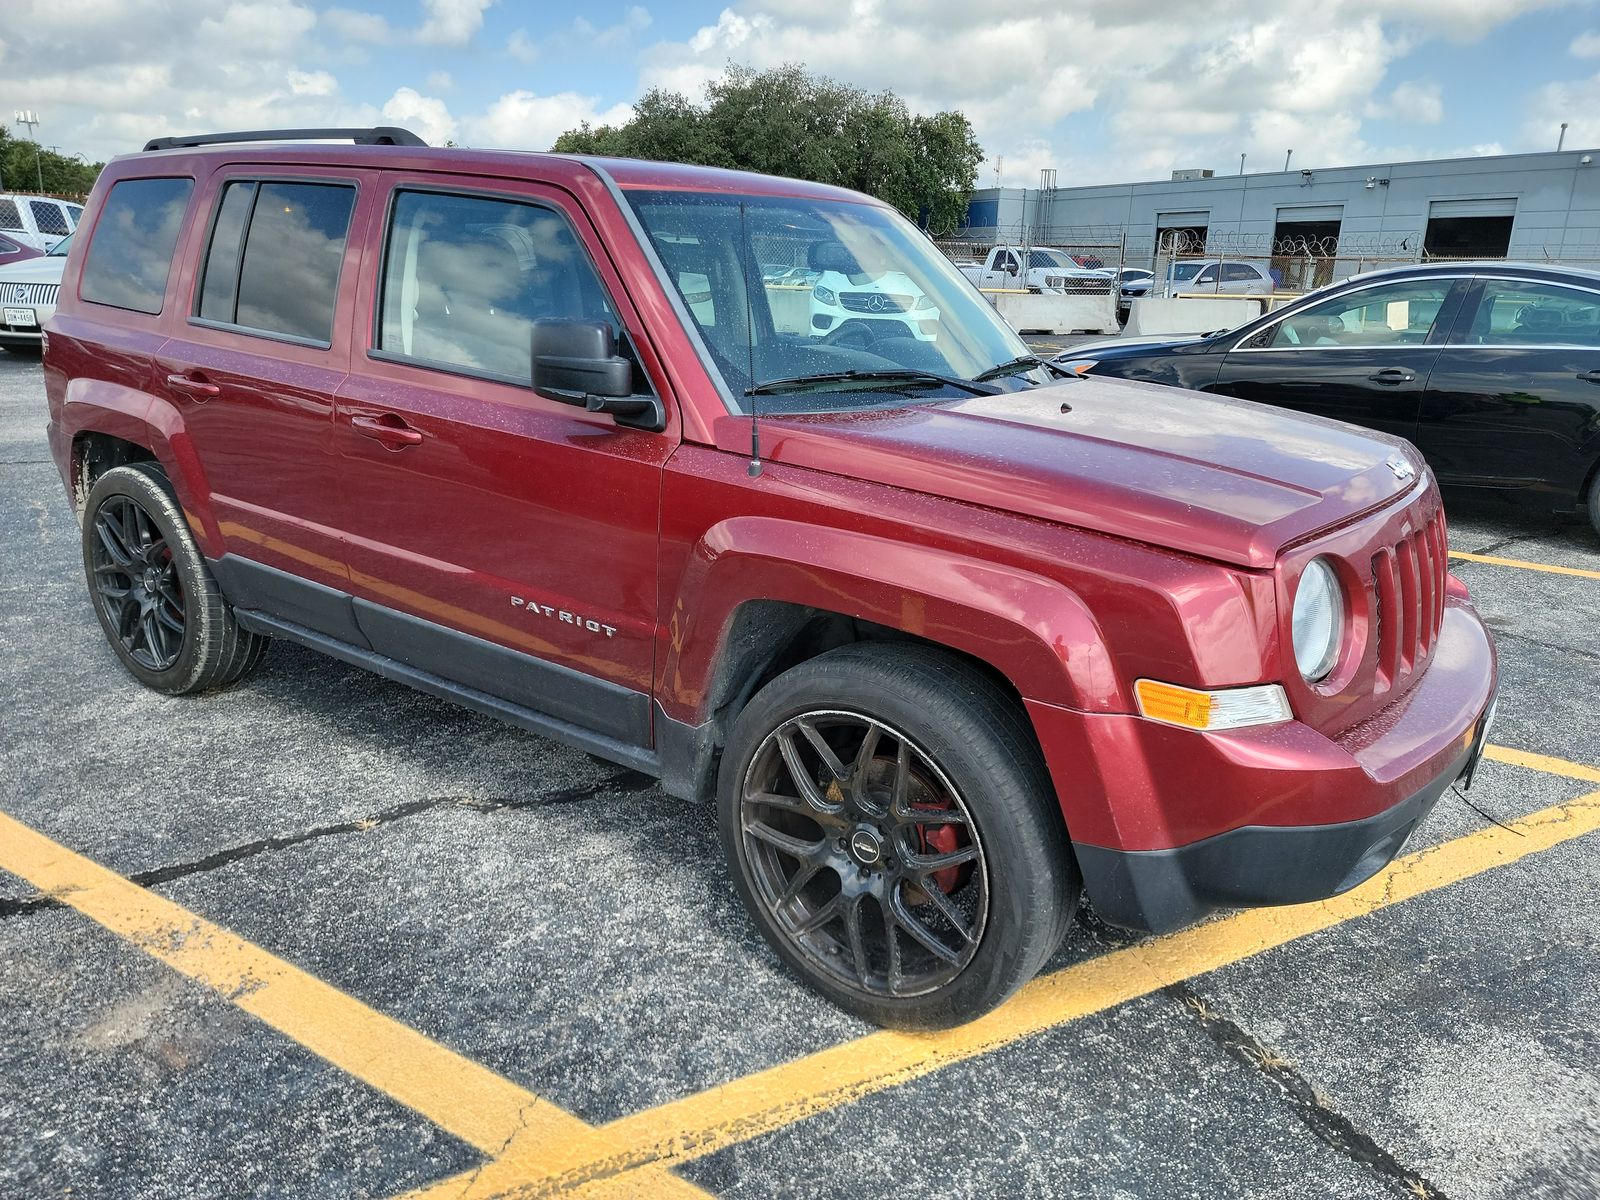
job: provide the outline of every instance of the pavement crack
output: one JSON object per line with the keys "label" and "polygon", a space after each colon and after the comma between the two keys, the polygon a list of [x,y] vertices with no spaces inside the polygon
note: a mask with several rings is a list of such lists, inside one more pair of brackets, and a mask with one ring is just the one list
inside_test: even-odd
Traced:
{"label": "pavement crack", "polygon": [[1492,626],[1496,640],[1510,640],[1522,642],[1565,655],[1576,655],[1600,663],[1600,652],[1548,642],[1519,633],[1506,630],[1498,624]]}
{"label": "pavement crack", "polygon": [[[578,802],[605,792],[633,795],[656,787],[657,780],[632,769],[621,771],[599,782],[566,788],[524,798],[479,799],[471,796],[447,795],[414,799],[360,818],[311,828],[297,833],[264,838],[225,849],[195,859],[130,874],[126,878],[142,887],[153,887],[324,838],[364,832],[419,814],[443,808],[466,808],[485,813],[546,807]],[[62,906],[58,898],[46,894],[11,898],[0,896],[0,918],[29,915],[40,910]]]}
{"label": "pavement crack", "polygon": [[1400,1162],[1391,1153],[1334,1108],[1329,1100],[1291,1063],[1210,1004],[1185,982],[1163,988],[1164,993],[1178,1002],[1184,1011],[1198,1022],[1211,1041],[1236,1061],[1264,1076],[1277,1087],[1292,1111],[1320,1141],[1377,1174],[1394,1194],[1416,1200],[1449,1200],[1436,1185]]}
{"label": "pavement crack", "polygon": [[1491,555],[1498,551],[1519,541],[1527,539],[1534,535],[1524,534],[1516,534],[1503,538],[1470,552],[1477,555]]}

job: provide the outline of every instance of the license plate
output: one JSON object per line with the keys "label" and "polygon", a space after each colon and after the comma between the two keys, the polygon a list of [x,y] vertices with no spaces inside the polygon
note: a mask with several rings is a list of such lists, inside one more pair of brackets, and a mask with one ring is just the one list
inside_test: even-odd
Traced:
{"label": "license plate", "polygon": [[9,308],[4,308],[4,320],[7,325],[18,327],[37,327],[37,321],[34,309],[24,308]]}

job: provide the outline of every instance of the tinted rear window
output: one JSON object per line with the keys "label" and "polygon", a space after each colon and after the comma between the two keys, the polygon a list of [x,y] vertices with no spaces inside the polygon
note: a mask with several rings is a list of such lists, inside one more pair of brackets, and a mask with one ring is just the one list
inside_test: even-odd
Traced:
{"label": "tinted rear window", "polygon": [[80,285],[83,300],[151,314],[160,313],[174,251],[194,182],[189,178],[127,179],[112,186],[94,228]]}
{"label": "tinted rear window", "polygon": [[0,199],[0,229],[21,231],[23,227],[20,212],[16,203],[10,199]]}
{"label": "tinted rear window", "polygon": [[338,281],[356,189],[347,185],[260,183],[246,235],[238,284],[234,323],[244,327],[322,343],[330,343]]}

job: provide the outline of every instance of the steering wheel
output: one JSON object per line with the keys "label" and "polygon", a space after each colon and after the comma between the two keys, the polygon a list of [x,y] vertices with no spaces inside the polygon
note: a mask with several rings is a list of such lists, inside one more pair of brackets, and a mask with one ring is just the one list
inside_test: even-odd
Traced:
{"label": "steering wheel", "polygon": [[879,340],[879,336],[873,328],[874,323],[860,318],[849,318],[821,337],[818,344],[824,346],[852,346],[863,350],[869,349]]}

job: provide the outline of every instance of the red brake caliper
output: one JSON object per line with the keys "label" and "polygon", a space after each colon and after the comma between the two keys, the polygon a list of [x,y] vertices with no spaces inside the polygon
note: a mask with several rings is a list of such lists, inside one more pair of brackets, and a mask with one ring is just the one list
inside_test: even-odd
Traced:
{"label": "red brake caliper", "polygon": [[[920,852],[925,855],[948,854],[958,849],[961,844],[958,828],[951,824],[918,824],[917,831]],[[934,884],[945,894],[950,894],[958,887],[965,864],[937,870],[931,877]],[[923,803],[912,803],[911,809],[930,812],[947,811],[952,807],[949,801],[937,804]]]}

